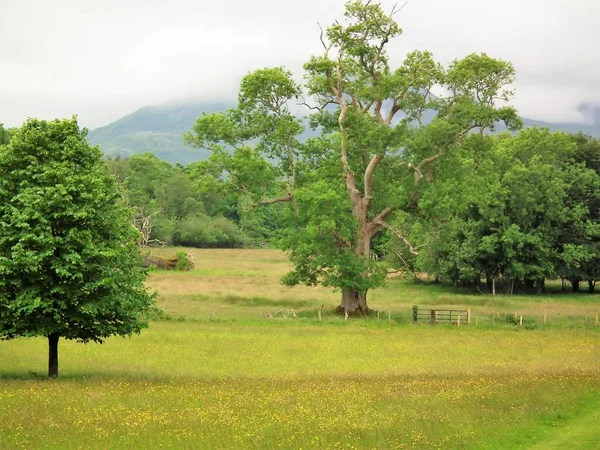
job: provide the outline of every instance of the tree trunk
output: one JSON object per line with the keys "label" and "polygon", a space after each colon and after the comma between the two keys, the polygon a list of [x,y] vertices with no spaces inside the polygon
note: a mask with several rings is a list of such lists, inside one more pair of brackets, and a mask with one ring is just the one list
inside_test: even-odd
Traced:
{"label": "tree trunk", "polygon": [[595,280],[588,280],[588,292],[590,293],[594,293],[595,291]]}
{"label": "tree trunk", "polygon": [[491,293],[493,289],[493,285],[492,278],[488,275],[486,275],[486,283],[488,291],[489,292]]}
{"label": "tree trunk", "polygon": [[60,335],[56,333],[48,335],[49,351],[48,374],[48,378],[56,378],[58,375],[58,344]]}
{"label": "tree trunk", "polygon": [[[367,291],[361,291],[355,288],[342,288],[342,295],[341,304],[335,309],[334,313],[342,315],[355,316],[367,315],[370,311],[367,304]],[[354,209],[354,215],[360,218],[362,224],[358,232],[358,239],[353,250],[355,255],[360,258],[368,261],[370,255],[371,241],[373,230],[367,223],[366,214],[366,209],[360,207]],[[370,275],[366,272],[362,272],[361,276],[366,279]]]}
{"label": "tree trunk", "polygon": [[580,284],[580,280],[578,279],[574,279],[571,281],[572,285],[572,291],[573,293],[577,293],[579,292]]}
{"label": "tree trunk", "polygon": [[335,313],[343,315],[347,314],[350,316],[366,315],[370,313],[367,303],[367,293],[358,291],[357,289],[349,288],[342,289],[342,300],[340,305],[336,308]]}
{"label": "tree trunk", "polygon": [[545,278],[538,278],[536,281],[536,292],[538,295],[543,293],[545,288]]}

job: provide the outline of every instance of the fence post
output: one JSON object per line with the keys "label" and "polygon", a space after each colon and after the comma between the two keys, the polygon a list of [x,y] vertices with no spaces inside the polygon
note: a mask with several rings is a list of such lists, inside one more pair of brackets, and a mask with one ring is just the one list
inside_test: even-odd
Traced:
{"label": "fence post", "polygon": [[460,325],[460,321],[461,315],[460,312],[457,316],[457,327],[461,326]]}
{"label": "fence post", "polygon": [[523,321],[523,317],[524,316],[520,315],[519,324],[519,326],[522,326]]}
{"label": "fence post", "polygon": [[415,325],[418,321],[418,307],[417,305],[413,305],[413,323],[415,323]]}
{"label": "fence post", "polygon": [[391,310],[388,310],[388,324],[391,325]]}
{"label": "fence post", "polygon": [[467,324],[470,324],[471,322],[471,311],[469,307],[467,310]]}

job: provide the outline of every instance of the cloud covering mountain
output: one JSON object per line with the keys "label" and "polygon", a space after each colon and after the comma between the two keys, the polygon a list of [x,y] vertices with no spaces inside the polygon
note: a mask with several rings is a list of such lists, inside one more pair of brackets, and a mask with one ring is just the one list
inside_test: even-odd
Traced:
{"label": "cloud covering mountain", "polygon": [[[286,65],[300,81],[302,64],[313,54],[321,54],[317,21],[325,26],[342,17],[343,2],[336,0],[305,0],[301,2],[274,0],[207,2],[192,0],[173,0],[168,2],[105,0],[98,2],[60,0],[0,1],[0,75],[0,121],[9,126],[18,126],[28,117],[50,118],[78,115],[83,126],[95,128],[115,121],[142,104],[160,104],[173,99],[201,98],[208,102],[223,99],[234,102],[241,77],[250,71],[267,66]],[[470,53],[485,51],[491,56],[514,62],[517,74],[515,105],[522,115],[550,122],[579,122],[587,119],[580,105],[600,101],[600,58],[595,57],[600,31],[597,21],[600,16],[600,2],[593,0],[566,1],[562,0],[410,0],[396,17],[405,33],[390,45],[392,64],[400,63],[407,52],[416,49],[428,49],[444,64]],[[394,0],[382,0],[384,8],[391,10]]]}

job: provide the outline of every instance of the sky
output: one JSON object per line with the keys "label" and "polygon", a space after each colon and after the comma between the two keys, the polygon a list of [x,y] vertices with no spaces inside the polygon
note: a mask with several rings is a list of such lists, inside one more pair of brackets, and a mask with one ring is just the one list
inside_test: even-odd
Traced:
{"label": "sky", "polygon": [[[82,125],[91,129],[105,125],[144,106],[184,100],[231,101],[236,97],[241,77],[254,69],[284,65],[302,81],[302,65],[312,55],[322,53],[318,24],[325,26],[343,17],[344,1],[338,0],[225,0],[0,0],[0,122],[8,126],[19,126],[28,116],[49,119],[77,114]],[[554,122],[589,122],[595,105],[600,105],[600,58],[596,47],[600,41],[600,0],[409,0],[395,17],[404,33],[388,47],[392,67],[401,63],[406,53],[415,49],[430,50],[438,61],[445,65],[472,52],[481,52],[512,62],[516,69],[515,98],[512,103],[523,117]],[[381,0],[384,9],[389,11],[396,2]]]}

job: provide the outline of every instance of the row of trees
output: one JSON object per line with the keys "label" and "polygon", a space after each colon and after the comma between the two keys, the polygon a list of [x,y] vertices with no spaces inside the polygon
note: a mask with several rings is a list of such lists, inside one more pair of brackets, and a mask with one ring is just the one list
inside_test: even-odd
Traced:
{"label": "row of trees", "polygon": [[591,292],[595,290],[595,281],[600,279],[600,141],[583,135],[567,135],[563,133],[552,133],[545,129],[529,128],[514,136],[508,135],[492,136],[472,135],[465,142],[464,148],[448,157],[443,166],[436,167],[438,180],[423,193],[421,214],[417,217],[403,217],[402,222],[412,240],[426,245],[418,255],[412,255],[396,243],[390,242],[386,250],[391,261],[415,271],[423,271],[458,284],[479,285],[483,277],[490,292],[500,290],[510,295],[519,289],[543,290],[545,279],[560,278],[571,283],[573,291],[578,291],[581,282],[586,281]]}
{"label": "row of trees", "polygon": [[161,243],[172,245],[225,248],[251,246],[267,242],[277,224],[272,216],[272,211],[256,209],[248,200],[238,193],[233,194],[234,189],[226,179],[218,182],[209,176],[205,176],[205,162],[193,163],[186,167],[174,166],[149,153],[145,153],[125,159],[116,157],[107,160],[108,167],[121,186],[128,204],[135,208],[136,227],[144,232],[145,243]]}
{"label": "row of trees", "polygon": [[[514,136],[510,134],[493,135],[476,133],[466,137],[459,148],[431,167],[428,177],[437,181],[421,188],[418,210],[397,212],[391,224],[404,233],[404,241],[390,231],[375,235],[371,255],[384,260],[384,265],[416,272],[426,272],[441,280],[509,294],[524,289],[541,291],[547,278],[568,280],[576,292],[584,280],[592,292],[600,274],[600,141],[588,136],[552,133],[546,129],[529,128]],[[151,154],[136,155],[128,159],[108,159],[109,167],[121,185],[129,204],[135,207],[138,227],[146,230],[148,242],[201,247],[238,247],[270,242],[285,244],[291,222],[281,205],[289,201],[289,192],[277,199],[277,186],[290,181],[275,172],[269,162],[256,158],[256,150],[248,146],[232,152],[229,148],[217,149],[210,160],[194,163],[186,167],[173,166]],[[339,209],[339,199],[334,198],[323,210]]]}

